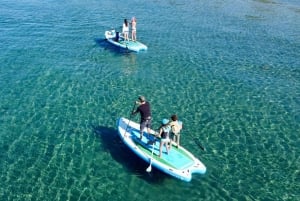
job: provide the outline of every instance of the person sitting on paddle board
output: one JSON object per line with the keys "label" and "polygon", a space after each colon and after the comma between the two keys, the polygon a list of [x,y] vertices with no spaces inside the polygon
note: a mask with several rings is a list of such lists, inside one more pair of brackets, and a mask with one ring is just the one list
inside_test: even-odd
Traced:
{"label": "person sitting on paddle board", "polygon": [[125,41],[129,41],[129,26],[127,20],[128,19],[124,19],[123,27],[122,30],[124,38]]}
{"label": "person sitting on paddle board", "polygon": [[138,113],[140,113],[140,140],[142,140],[143,134],[144,129],[147,128],[147,132],[150,133],[151,124],[152,120],[151,115],[151,110],[150,103],[147,101],[146,100],[144,96],[139,96],[138,101],[135,103],[139,105],[135,111],[131,114],[134,115]]}
{"label": "person sitting on paddle board", "polygon": [[158,137],[159,136],[161,137],[160,144],[160,150],[159,157],[161,157],[162,152],[162,148],[164,144],[165,145],[167,154],[169,154],[169,149],[168,144],[170,141],[169,137],[169,133],[171,129],[171,128],[169,124],[169,120],[167,119],[163,119],[162,122],[162,124],[159,130],[159,134],[155,135]]}
{"label": "person sitting on paddle board", "polygon": [[172,145],[172,141],[175,141],[176,143],[177,148],[179,148],[180,136],[180,132],[183,127],[182,122],[178,120],[178,118],[176,114],[175,114],[171,116],[171,122],[169,124],[171,128],[170,146],[170,149]]}

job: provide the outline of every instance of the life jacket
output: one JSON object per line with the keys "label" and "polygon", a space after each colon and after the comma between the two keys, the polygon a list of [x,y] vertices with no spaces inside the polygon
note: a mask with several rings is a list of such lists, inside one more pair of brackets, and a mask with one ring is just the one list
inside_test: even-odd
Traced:
{"label": "life jacket", "polygon": [[162,127],[162,131],[161,138],[164,139],[168,139],[169,137],[169,133],[171,129],[172,128],[168,125]]}

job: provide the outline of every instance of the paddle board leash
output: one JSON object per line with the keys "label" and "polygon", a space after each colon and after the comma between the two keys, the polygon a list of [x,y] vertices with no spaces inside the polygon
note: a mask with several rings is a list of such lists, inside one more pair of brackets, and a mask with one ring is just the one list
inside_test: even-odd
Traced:
{"label": "paddle board leash", "polygon": [[200,148],[201,149],[204,151],[205,151],[205,147],[200,143],[199,139],[195,138],[194,137],[194,141]]}
{"label": "paddle board leash", "polygon": [[155,144],[152,144],[152,151],[150,159],[150,164],[148,168],[145,170],[149,173],[150,173],[152,169],[152,162],[153,158],[154,148]]}

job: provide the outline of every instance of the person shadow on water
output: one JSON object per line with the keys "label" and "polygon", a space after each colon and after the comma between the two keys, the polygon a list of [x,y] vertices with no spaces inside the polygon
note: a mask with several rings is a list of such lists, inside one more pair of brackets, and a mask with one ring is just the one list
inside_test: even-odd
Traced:
{"label": "person shadow on water", "polygon": [[147,163],[143,160],[137,156],[124,144],[118,134],[117,130],[113,128],[109,128],[104,126],[98,126],[92,125],[93,132],[97,138],[101,140],[103,150],[108,151],[114,160],[123,165],[125,169],[131,173],[136,175],[142,178],[146,181],[150,183],[161,183],[168,176],[154,168],[152,170],[149,174],[146,170],[150,163]]}

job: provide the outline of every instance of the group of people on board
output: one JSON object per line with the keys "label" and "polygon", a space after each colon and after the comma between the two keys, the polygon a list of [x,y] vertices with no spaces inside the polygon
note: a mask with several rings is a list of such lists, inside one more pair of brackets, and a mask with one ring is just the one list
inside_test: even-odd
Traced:
{"label": "group of people on board", "polygon": [[[162,153],[163,146],[165,146],[167,154],[168,154],[171,149],[172,145],[172,142],[175,142],[177,148],[179,148],[180,144],[180,132],[183,127],[183,126],[182,122],[178,120],[178,118],[176,114],[172,114],[169,120],[166,118],[162,120],[161,125],[158,130],[158,132],[154,133],[156,137],[160,137],[161,138],[160,142],[160,146],[159,157],[161,157]],[[140,140],[142,140],[145,128],[147,128],[147,131],[149,135],[151,132],[151,126],[152,122],[151,111],[150,103],[146,100],[144,96],[139,96],[137,101],[134,103],[138,105],[138,106],[135,111],[132,111],[131,115],[134,115],[138,113],[140,114]]]}
{"label": "group of people on board", "polygon": [[[129,34],[130,30],[129,25],[130,27],[129,23],[130,24],[127,19],[124,19],[124,20],[122,28],[122,33],[125,41],[129,41]],[[131,22],[131,39],[132,41],[136,41],[136,23],[137,25],[136,18],[134,17],[132,17]]]}

